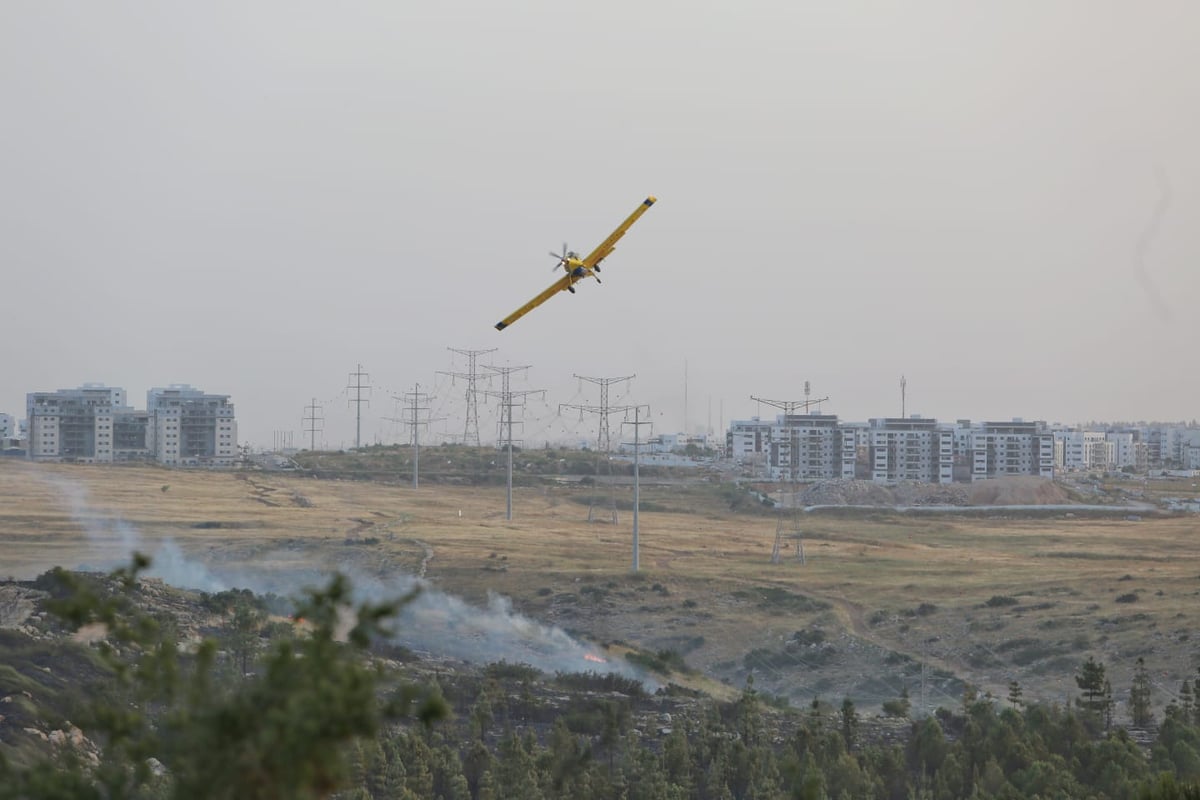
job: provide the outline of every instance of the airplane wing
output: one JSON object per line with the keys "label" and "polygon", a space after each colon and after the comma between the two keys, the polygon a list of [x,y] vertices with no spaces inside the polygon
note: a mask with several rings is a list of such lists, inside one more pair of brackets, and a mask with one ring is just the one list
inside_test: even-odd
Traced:
{"label": "airplane wing", "polygon": [[571,285],[572,275],[564,274],[559,280],[500,322],[495,325],[496,330],[502,330],[544,302],[556,293],[567,289]]}
{"label": "airplane wing", "polygon": [[656,202],[655,196],[648,196],[625,220],[619,227],[615,230],[581,262],[588,268],[594,268],[613,251],[617,242],[640,216]]}

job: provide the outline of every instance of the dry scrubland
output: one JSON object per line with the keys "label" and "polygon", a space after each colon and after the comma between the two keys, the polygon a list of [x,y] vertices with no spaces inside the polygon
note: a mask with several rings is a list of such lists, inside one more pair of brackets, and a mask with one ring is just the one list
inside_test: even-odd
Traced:
{"label": "dry scrubland", "polygon": [[641,512],[641,575],[629,574],[631,514],[623,511],[619,524],[587,522],[586,489],[556,487],[516,489],[513,522],[505,521],[503,488],[411,487],[362,482],[320,481],[275,473],[209,473],[140,468],[68,467],[0,461],[0,575],[29,578],[53,565],[97,564],[120,555],[122,538],[135,530],[149,550],[168,537],[199,561],[262,570],[305,562],[316,571],[345,561],[383,576],[395,570],[420,571],[443,589],[479,603],[490,590],[510,596],[517,610],[601,642],[622,642],[651,651],[672,650],[704,674],[739,685],[753,666],[757,686],[800,702],[849,694],[866,706],[906,691],[929,707],[957,703],[962,679],[1003,697],[1009,680],[1019,680],[1027,696],[1057,701],[1076,692],[1072,675],[1090,653],[1106,664],[1119,703],[1125,699],[1134,659],[1144,656],[1160,688],[1155,703],[1165,704],[1182,679],[1195,673],[1200,635],[1200,553],[1197,518],[1091,519],[1087,518],[913,517],[881,511],[804,518],[806,563],[769,564],[775,517],[732,513],[717,491],[707,486],[643,489],[643,503],[657,510]]}

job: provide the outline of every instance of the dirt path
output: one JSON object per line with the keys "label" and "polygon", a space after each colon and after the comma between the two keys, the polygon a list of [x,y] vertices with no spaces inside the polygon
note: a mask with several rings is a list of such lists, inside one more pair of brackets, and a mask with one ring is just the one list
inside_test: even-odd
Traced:
{"label": "dirt path", "polygon": [[[898,637],[898,641],[890,641],[883,638],[867,624],[862,606],[840,595],[814,593],[815,596],[832,604],[835,615],[845,628],[864,641],[885,650],[903,654],[917,663],[957,675],[963,680],[976,685],[982,690],[990,692],[997,697],[1003,697],[1008,687],[999,684],[979,683],[977,677],[964,668],[964,664],[948,662],[929,653],[920,646],[920,642],[904,637]],[[915,637],[923,634],[914,632]]]}
{"label": "dirt path", "polygon": [[418,577],[422,579],[426,578],[427,567],[428,563],[434,558],[434,551],[431,545],[421,540],[413,539],[412,541],[423,548],[424,554],[418,570]]}

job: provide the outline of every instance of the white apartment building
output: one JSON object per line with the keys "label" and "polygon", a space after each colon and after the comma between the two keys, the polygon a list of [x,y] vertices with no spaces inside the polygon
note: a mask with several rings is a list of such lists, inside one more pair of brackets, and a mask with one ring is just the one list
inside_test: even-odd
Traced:
{"label": "white apartment building", "polygon": [[953,479],[955,430],[951,428],[939,426],[935,419],[914,418],[878,418],[870,420],[868,457],[871,468],[871,480],[880,483],[893,483],[904,480],[935,483],[950,483]]}
{"label": "white apartment building", "polygon": [[971,481],[1014,475],[1031,475],[1048,478],[1054,478],[1055,452],[1054,434],[1048,430],[1043,422],[1026,422],[1018,419],[1011,422],[985,422],[972,429],[970,440],[971,460]]}
{"label": "white apartment building", "polygon": [[147,392],[147,408],[148,426],[147,444],[155,460],[163,464],[191,466],[231,466],[237,458],[236,422],[233,407],[227,395],[207,394],[186,384],[173,384],[166,388],[153,388]]}
{"label": "white apartment building", "polygon": [[853,477],[856,452],[856,436],[853,429],[842,430],[835,415],[804,414],[800,415],[780,415],[772,422],[756,418],[732,421],[727,446],[734,462],[745,464],[761,464],[768,479],[779,481],[798,481]]}
{"label": "white apartment building", "polygon": [[1111,431],[1106,433],[1106,441],[1111,447],[1108,453],[1110,460],[1110,468],[1118,470],[1128,467],[1137,467],[1136,438],[1132,432],[1125,432]]}
{"label": "white apartment building", "polygon": [[766,443],[769,437],[770,424],[754,417],[748,420],[732,420],[727,434],[726,451],[730,459],[739,464],[765,463],[767,450]]}
{"label": "white apartment building", "polygon": [[1191,427],[1177,426],[1164,426],[1157,429],[1159,445],[1159,463],[1164,466],[1171,465],[1177,465],[1187,468],[1186,463],[1189,459],[1189,449],[1200,447],[1200,429]]}
{"label": "white apartment building", "polygon": [[4,439],[17,438],[17,425],[16,420],[12,415],[5,413],[0,413],[0,439]]}
{"label": "white apartment building", "polygon": [[1066,471],[1081,471],[1094,469],[1103,470],[1109,469],[1115,453],[1115,446],[1109,447],[1106,433],[1099,431],[1059,430],[1053,432],[1055,452],[1054,462],[1057,467]]}
{"label": "white apartment building", "polygon": [[29,430],[27,453],[29,459],[43,461],[68,461],[84,463],[105,463],[113,461],[113,435],[114,419],[130,410],[125,402],[125,393],[123,389],[96,384],[86,384],[78,389],[63,389],[56,392],[36,392],[27,394],[27,417]]}

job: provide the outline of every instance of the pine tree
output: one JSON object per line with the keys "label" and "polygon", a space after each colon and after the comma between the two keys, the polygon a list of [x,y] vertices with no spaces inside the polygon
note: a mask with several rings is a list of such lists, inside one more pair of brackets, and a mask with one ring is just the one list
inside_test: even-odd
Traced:
{"label": "pine tree", "polygon": [[1084,693],[1084,698],[1079,703],[1081,707],[1097,715],[1102,716],[1104,708],[1105,667],[1090,655],[1087,660],[1081,667],[1080,673],[1074,677],[1079,689]]}
{"label": "pine tree", "polygon": [[476,796],[477,800],[498,800],[499,796],[497,788],[495,778],[490,770],[486,770],[481,775]]}
{"label": "pine tree", "polygon": [[[469,747],[462,758],[463,766],[463,772],[473,795],[481,795],[483,790],[483,779],[485,775],[489,775],[494,768],[494,759],[487,747],[481,740],[475,740]],[[491,787],[494,791],[494,779]]]}
{"label": "pine tree", "polygon": [[693,768],[692,757],[687,736],[680,727],[675,727],[667,738],[663,747],[663,766],[669,780],[674,784],[690,794],[693,783]]}
{"label": "pine tree", "polygon": [[843,700],[841,708],[841,732],[847,749],[853,749],[857,740],[859,719],[853,701],[848,697]]}
{"label": "pine tree", "polygon": [[1022,688],[1018,681],[1014,679],[1008,684],[1008,694],[1007,698],[1009,703],[1015,707],[1021,707],[1024,705]]}
{"label": "pine tree", "polygon": [[513,732],[500,741],[497,756],[495,789],[498,797],[538,800],[543,797],[535,761],[526,744]]}
{"label": "pine tree", "polygon": [[1149,675],[1143,658],[1139,657],[1137,660],[1130,695],[1130,708],[1133,725],[1142,728],[1148,727],[1153,724],[1154,720],[1151,703],[1151,684]]}

